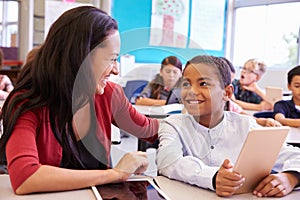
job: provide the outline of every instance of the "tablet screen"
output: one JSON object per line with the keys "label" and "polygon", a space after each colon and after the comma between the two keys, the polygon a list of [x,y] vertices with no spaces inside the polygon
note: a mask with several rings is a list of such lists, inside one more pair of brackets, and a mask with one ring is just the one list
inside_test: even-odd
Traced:
{"label": "tablet screen", "polygon": [[[165,198],[151,185],[149,181],[145,180],[140,180],[136,181],[128,181],[120,183],[113,184],[109,184],[98,186],[95,187],[103,200],[148,200],[165,200]],[[94,195],[97,197],[97,194]]]}
{"label": "tablet screen", "polygon": [[242,187],[238,189],[235,193],[237,194],[242,193],[252,192],[255,187],[265,176],[269,175],[276,160],[290,128],[283,126],[281,127],[266,127],[258,128],[250,130],[244,143],[240,153],[234,167],[234,171],[238,172],[244,176],[246,180]]}

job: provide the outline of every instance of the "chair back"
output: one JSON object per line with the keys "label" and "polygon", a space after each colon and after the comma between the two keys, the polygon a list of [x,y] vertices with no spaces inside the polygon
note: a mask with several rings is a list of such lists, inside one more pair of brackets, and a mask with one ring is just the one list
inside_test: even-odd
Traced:
{"label": "chair back", "polygon": [[131,103],[135,104],[135,98],[133,97],[137,97],[143,90],[148,83],[148,81],[144,80],[128,80],[126,84],[124,90],[125,95]]}

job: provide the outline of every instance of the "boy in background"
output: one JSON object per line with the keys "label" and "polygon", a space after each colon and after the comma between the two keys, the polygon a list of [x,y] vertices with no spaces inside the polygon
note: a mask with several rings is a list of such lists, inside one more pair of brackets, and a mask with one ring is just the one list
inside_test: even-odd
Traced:
{"label": "boy in background", "polygon": [[292,93],[292,99],[290,100],[282,100],[275,103],[274,108],[274,118],[278,121],[283,125],[294,127],[300,127],[300,65],[296,66],[288,72],[287,78],[288,82],[288,88]]}
{"label": "boy in background", "polygon": [[264,100],[265,98],[265,94],[263,90],[257,85],[257,83],[265,72],[266,70],[266,64],[261,61],[257,59],[251,59],[247,61],[246,61],[241,71],[241,75],[239,80],[234,80],[232,83],[234,87],[234,95],[232,96],[232,100],[236,102],[238,104],[244,109],[249,110],[259,110],[257,111],[266,110],[270,110],[272,109],[272,105],[268,102]]}

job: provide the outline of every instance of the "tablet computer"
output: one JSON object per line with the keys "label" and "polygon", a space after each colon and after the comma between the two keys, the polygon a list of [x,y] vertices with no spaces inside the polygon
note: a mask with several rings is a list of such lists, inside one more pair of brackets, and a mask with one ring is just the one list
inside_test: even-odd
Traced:
{"label": "tablet computer", "polygon": [[282,100],[283,96],[283,89],[279,87],[273,87],[269,86],[265,88],[266,92],[266,100],[272,104],[273,106],[277,101]]}
{"label": "tablet computer", "polygon": [[288,134],[290,128],[286,126],[281,127],[265,127],[253,129],[249,132],[247,137],[244,143],[234,167],[234,171],[238,172],[245,177],[245,181],[242,187],[237,190],[235,194],[243,193],[252,192],[258,183],[265,177],[270,174],[275,162]]}
{"label": "tablet computer", "polygon": [[116,200],[114,199],[123,200],[143,199],[156,200],[170,200],[168,196],[162,191],[160,189],[154,182],[152,178],[133,178],[135,179],[130,179],[124,182],[112,184],[108,184],[96,186],[92,186],[92,189],[95,196],[97,200]]}

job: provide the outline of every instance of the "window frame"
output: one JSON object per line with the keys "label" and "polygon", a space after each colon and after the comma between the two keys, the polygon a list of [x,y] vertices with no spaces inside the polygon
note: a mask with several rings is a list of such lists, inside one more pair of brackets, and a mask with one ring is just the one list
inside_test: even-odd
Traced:
{"label": "window frame", "polygon": [[[226,49],[229,49],[228,56],[232,61],[233,57],[234,51],[235,35],[235,30],[236,22],[235,24],[236,18],[236,10],[239,8],[247,7],[260,6],[266,6],[274,4],[280,4],[293,3],[300,2],[300,0],[250,0],[252,1],[246,0],[228,0],[232,7],[232,19],[231,23],[232,25],[230,35],[227,35],[230,39],[228,43],[230,47]],[[300,65],[300,28],[299,26],[298,39],[298,48],[297,59],[297,64]]]}
{"label": "window frame", "polygon": [[[2,28],[2,30],[0,30],[1,37],[0,38],[0,46],[9,47],[11,47],[11,42],[8,31],[9,31],[8,26],[15,25],[17,26],[17,33],[16,31],[17,36],[16,47],[20,46],[19,45],[18,39],[19,29],[19,18],[20,0],[2,0],[0,3],[2,3],[2,21],[0,21],[0,25]],[[18,17],[17,21],[9,21],[7,20],[8,16],[8,12],[10,12],[8,9],[9,5],[7,4],[11,2],[16,2],[18,3],[17,14],[18,12]]]}

